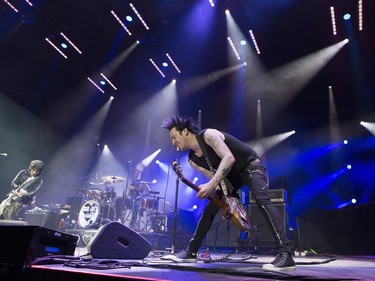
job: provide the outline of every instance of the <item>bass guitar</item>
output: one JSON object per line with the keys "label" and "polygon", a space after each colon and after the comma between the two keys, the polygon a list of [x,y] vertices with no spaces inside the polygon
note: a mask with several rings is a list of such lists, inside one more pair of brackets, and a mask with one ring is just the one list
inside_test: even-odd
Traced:
{"label": "bass guitar", "polygon": [[[230,196],[224,196],[221,190],[216,190],[215,193],[207,198],[221,208],[222,215],[226,220],[231,221],[239,230],[247,232],[250,228],[250,221],[246,211],[242,203],[236,197]],[[181,181],[190,187],[198,193],[201,189],[196,185],[185,178],[182,173],[182,168],[178,165],[176,159],[172,163],[172,167],[175,172]]]}

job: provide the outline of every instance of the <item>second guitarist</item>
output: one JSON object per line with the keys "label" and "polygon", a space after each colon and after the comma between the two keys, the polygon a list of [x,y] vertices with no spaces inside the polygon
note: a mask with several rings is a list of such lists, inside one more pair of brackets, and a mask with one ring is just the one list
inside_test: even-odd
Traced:
{"label": "second guitarist", "polygon": [[44,165],[43,161],[39,160],[32,160],[28,168],[20,171],[13,180],[11,184],[12,189],[7,196],[0,205],[0,218],[3,220],[12,220],[17,219],[20,215],[25,209],[35,202],[35,196],[38,191],[42,185],[43,181],[40,174],[43,169]]}
{"label": "second guitarist", "polygon": [[[205,199],[209,197],[218,185],[226,178],[233,186],[235,190],[227,190],[234,197],[242,186],[246,186],[250,188],[256,202],[274,236],[278,254],[272,263],[263,265],[263,270],[284,271],[295,270],[295,263],[292,257],[292,251],[286,236],[280,213],[272,203],[269,196],[268,189],[269,189],[267,172],[256,152],[246,144],[229,134],[213,129],[200,130],[199,126],[193,118],[188,118],[176,116],[165,119],[161,127],[168,129],[172,144],[177,147],[179,151],[189,150],[189,164],[194,168],[204,174],[210,180],[206,183],[199,185],[199,191],[196,196],[201,199]],[[216,215],[219,211],[220,207],[209,201],[204,209],[193,236],[190,241],[187,249],[174,256],[169,254],[169,259],[178,262],[193,262],[197,261],[197,253],[205,237],[209,231]],[[202,150],[199,142],[203,144],[206,153]],[[208,165],[205,153],[212,164]]]}

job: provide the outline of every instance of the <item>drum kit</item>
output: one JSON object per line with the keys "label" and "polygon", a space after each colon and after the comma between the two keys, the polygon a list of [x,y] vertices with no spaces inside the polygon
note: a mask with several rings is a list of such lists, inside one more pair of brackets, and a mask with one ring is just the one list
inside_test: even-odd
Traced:
{"label": "drum kit", "polygon": [[[165,201],[162,197],[157,196],[160,192],[152,191],[145,195],[141,194],[137,197],[125,194],[124,187],[122,189],[115,186],[126,181],[125,177],[109,175],[88,182],[87,188],[79,188],[79,192],[83,192],[83,202],[79,210],[77,218],[77,227],[88,229],[97,228],[111,221],[117,221],[136,231],[151,232],[161,232],[165,231],[166,225],[166,214],[169,209],[169,203]],[[141,183],[148,184],[152,184],[148,182],[141,181]],[[129,186],[129,191],[132,191],[133,186]]]}
{"label": "drum kit", "polygon": [[88,188],[80,188],[79,191],[83,191],[84,194],[83,199],[83,203],[79,211],[77,221],[79,227],[84,228],[95,228],[115,219],[115,213],[114,206],[115,200],[117,195],[115,189],[115,184],[122,183],[127,179],[119,176],[104,176],[99,179],[93,180],[88,182]]}

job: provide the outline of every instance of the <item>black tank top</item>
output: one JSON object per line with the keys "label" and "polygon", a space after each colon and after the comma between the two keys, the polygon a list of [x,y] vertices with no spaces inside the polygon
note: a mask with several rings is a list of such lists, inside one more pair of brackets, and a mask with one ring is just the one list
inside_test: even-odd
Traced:
{"label": "black tank top", "polygon": [[[250,147],[244,143],[233,136],[229,134],[222,132],[225,138],[224,142],[228,147],[232,153],[236,161],[234,165],[226,177],[230,180],[234,187],[238,189],[243,185],[241,181],[240,174],[251,161],[255,160],[258,156],[256,152]],[[204,129],[197,134],[197,138],[200,138],[205,145],[206,150],[212,166],[216,170],[221,162],[220,158],[214,151],[204,140],[204,133],[207,129]],[[209,170],[209,167],[204,156],[198,157],[193,150],[189,150],[189,158],[196,164],[201,167],[205,168]]]}

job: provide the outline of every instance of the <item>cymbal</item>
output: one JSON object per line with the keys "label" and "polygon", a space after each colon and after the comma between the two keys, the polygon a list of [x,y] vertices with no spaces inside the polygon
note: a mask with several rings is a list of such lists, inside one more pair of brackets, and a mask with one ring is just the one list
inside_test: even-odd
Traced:
{"label": "cymbal", "polygon": [[105,183],[101,181],[102,182],[90,182],[87,184],[97,186],[102,185]]}
{"label": "cymbal", "polygon": [[104,181],[113,182],[122,182],[126,180],[124,177],[110,175],[108,176],[104,176],[100,178]]}

